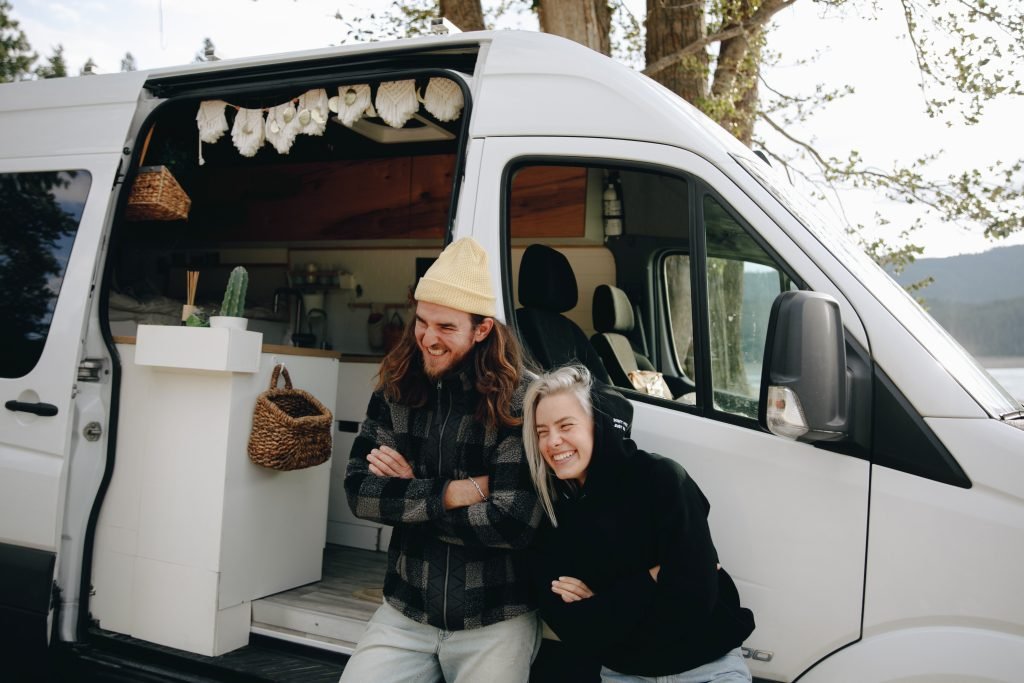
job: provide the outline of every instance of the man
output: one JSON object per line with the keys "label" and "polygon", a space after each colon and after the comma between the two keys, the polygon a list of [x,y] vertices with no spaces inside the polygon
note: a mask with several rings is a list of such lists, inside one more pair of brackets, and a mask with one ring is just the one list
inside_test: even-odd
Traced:
{"label": "man", "polygon": [[529,594],[520,552],[530,541],[542,517],[522,447],[521,415],[524,390],[521,347],[510,330],[497,320],[485,250],[469,237],[449,244],[416,287],[416,315],[399,344],[384,358],[361,431],[353,446],[345,481],[349,505],[356,516],[393,526],[384,588],[385,602],[374,615],[341,677],[348,683],[424,680],[510,682],[525,682],[540,642],[540,624]]}

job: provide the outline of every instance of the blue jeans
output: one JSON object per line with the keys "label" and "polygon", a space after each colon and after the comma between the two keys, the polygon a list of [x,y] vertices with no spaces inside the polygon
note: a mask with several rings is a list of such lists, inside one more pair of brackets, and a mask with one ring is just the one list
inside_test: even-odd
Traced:
{"label": "blue jeans", "polygon": [[750,683],[751,675],[739,647],[718,659],[685,672],[666,676],[648,677],[621,674],[606,667],[602,667],[601,674],[602,683],[614,682],[627,683],[638,683],[642,682],[663,683]]}
{"label": "blue jeans", "polygon": [[539,649],[541,638],[541,626],[537,613],[533,612],[499,623],[475,629],[446,631],[411,620],[385,602],[372,617],[341,677],[342,683],[387,683],[424,682],[471,683],[482,681],[489,683],[527,683],[531,664]]}

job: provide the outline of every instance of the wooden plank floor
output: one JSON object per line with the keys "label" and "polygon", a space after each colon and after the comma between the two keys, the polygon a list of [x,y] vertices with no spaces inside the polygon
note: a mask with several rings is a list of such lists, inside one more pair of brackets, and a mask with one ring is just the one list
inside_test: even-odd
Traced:
{"label": "wooden plank floor", "polygon": [[321,581],[263,598],[264,602],[363,621],[367,621],[381,604],[383,583],[386,570],[386,553],[328,544],[324,554],[323,577]]}

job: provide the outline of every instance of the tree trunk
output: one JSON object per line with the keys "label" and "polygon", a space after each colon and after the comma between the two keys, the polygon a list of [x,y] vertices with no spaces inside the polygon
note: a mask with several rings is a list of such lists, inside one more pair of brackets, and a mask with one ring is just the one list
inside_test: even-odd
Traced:
{"label": "tree trunk", "polygon": [[446,18],[463,31],[474,31],[486,29],[480,0],[439,0],[440,17]]}
{"label": "tree trunk", "polygon": [[727,127],[736,137],[748,147],[752,147],[754,127],[759,109],[759,71],[761,59],[761,33],[757,37],[757,44],[751,48],[747,60],[744,86],[738,89],[739,96],[735,104],[735,114]]}
{"label": "tree trunk", "polygon": [[752,142],[754,122],[758,106],[758,77],[763,39],[763,27],[759,24],[744,26],[752,18],[753,10],[751,0],[741,0],[735,7],[734,16],[724,18],[723,32],[742,29],[739,35],[721,41],[710,93],[717,102],[718,122],[749,147]]}
{"label": "tree trunk", "polygon": [[[721,267],[713,274],[721,278],[717,285],[720,289],[722,315],[720,320],[712,322],[711,332],[712,370],[714,389],[749,397],[752,393],[746,374],[742,353],[742,307],[744,284],[744,266],[741,260],[726,259],[719,262]],[[709,282],[709,292],[713,283]],[[709,280],[713,277],[709,271]]]}
{"label": "tree trunk", "polygon": [[537,11],[541,31],[568,38],[606,55],[610,55],[611,51],[610,41],[611,13],[607,0],[538,0]]}
{"label": "tree trunk", "polygon": [[[705,38],[707,31],[704,12],[704,2],[677,2],[667,3],[662,0],[648,0],[646,23],[647,35],[645,53],[646,63],[650,65]],[[700,106],[708,93],[709,57],[706,49],[701,48],[648,75],[696,106]]]}

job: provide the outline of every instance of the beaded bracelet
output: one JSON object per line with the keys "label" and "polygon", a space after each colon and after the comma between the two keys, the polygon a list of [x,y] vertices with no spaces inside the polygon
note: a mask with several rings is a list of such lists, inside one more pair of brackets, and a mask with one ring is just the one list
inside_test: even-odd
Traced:
{"label": "beaded bracelet", "polygon": [[481,488],[477,482],[471,477],[466,478],[473,484],[480,496],[483,502],[487,502],[488,500],[487,496],[485,496]]}

